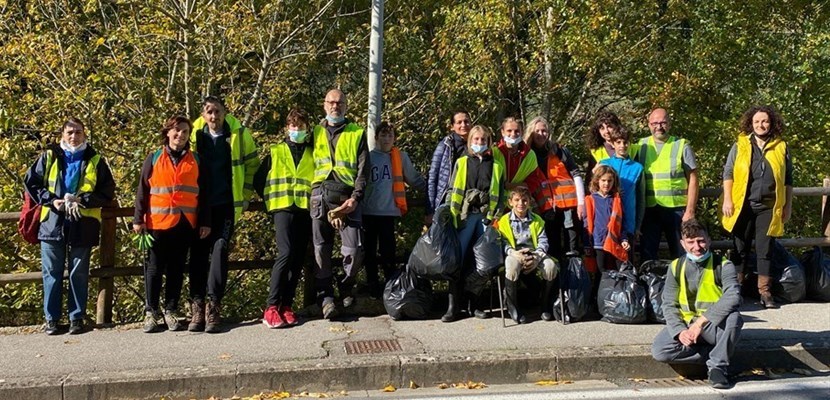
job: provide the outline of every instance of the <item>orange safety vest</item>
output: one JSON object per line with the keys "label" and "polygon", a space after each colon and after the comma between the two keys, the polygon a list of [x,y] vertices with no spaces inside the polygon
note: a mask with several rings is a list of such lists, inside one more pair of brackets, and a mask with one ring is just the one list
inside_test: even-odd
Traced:
{"label": "orange safety vest", "polygon": [[[621,246],[622,218],[622,209],[621,200],[619,194],[615,192],[612,205],[612,211],[608,225],[608,231],[609,233],[604,241],[602,248],[616,257],[619,261],[628,261],[628,252]],[[594,201],[592,196],[586,196],[585,202],[586,210],[586,218],[588,225],[588,235],[592,235],[594,226]]]}
{"label": "orange safety vest", "polygon": [[393,147],[390,154],[393,183],[392,185],[393,189],[393,196],[396,207],[400,210],[401,216],[405,215],[407,211],[407,205],[404,180],[402,166],[401,153],[397,147]]}
{"label": "orange safety vest", "polygon": [[149,180],[150,192],[150,209],[145,220],[148,229],[161,230],[173,228],[178,224],[182,214],[186,217],[191,226],[195,228],[197,223],[198,196],[199,192],[198,179],[198,163],[191,150],[187,151],[175,167],[165,149],[159,149],[154,156],[153,169]]}
{"label": "orange safety vest", "polygon": [[556,208],[572,208],[578,206],[576,187],[575,182],[564,164],[558,156],[551,150],[548,155],[546,176],[546,180],[542,183],[536,191],[536,199],[540,212]]}

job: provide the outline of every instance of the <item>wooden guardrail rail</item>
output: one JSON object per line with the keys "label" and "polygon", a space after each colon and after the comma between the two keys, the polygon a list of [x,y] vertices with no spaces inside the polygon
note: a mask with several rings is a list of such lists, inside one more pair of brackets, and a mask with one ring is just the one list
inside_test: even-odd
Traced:
{"label": "wooden guardrail rail", "polygon": [[[131,218],[133,214],[133,207],[103,208],[100,249],[99,254],[99,266],[90,270],[90,278],[99,280],[96,314],[96,322],[99,324],[112,323],[114,277],[141,276],[144,272],[142,267],[128,266],[117,266],[116,242],[118,218]],[[823,237],[778,239],[784,247],[795,247],[830,246],[830,205],[827,200],[830,196],[830,177],[824,179],[822,187],[795,187],[792,194],[799,197],[822,196],[822,201],[820,214]],[[23,273],[0,274],[0,286],[8,284],[42,282],[42,272],[27,272]],[[269,269],[273,264],[273,260],[251,260],[247,261],[231,261],[228,269],[237,271],[244,270]],[[19,218],[19,212],[0,212],[0,223],[15,223]],[[715,198],[720,195],[722,188],[701,188],[700,197]],[[718,249],[726,249],[731,247],[731,241],[725,240],[713,241],[712,247]],[[263,212],[265,206],[261,203],[252,203],[248,212]],[[307,294],[305,298],[306,304],[314,297]],[[307,292],[311,289],[307,284]],[[664,242],[661,247],[666,247]],[[307,267],[306,277],[309,272]]]}

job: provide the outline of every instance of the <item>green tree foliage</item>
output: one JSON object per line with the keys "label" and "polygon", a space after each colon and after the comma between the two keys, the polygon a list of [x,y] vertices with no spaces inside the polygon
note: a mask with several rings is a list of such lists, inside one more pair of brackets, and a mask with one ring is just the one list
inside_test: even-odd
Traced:
{"label": "green tree foliage", "polygon": [[[384,117],[399,125],[399,143],[425,173],[436,142],[446,134],[450,109],[469,108],[475,122],[497,129],[504,116],[547,116],[558,139],[584,161],[582,137],[597,111],[605,108],[617,112],[639,137],[647,134],[643,116],[654,106],[667,107],[673,115],[674,132],[689,139],[698,153],[704,187],[717,187],[728,147],[734,140],[740,113],[753,104],[773,104],[786,118],[786,137],[794,158],[796,186],[816,186],[828,172],[830,118],[823,108],[830,100],[830,11],[825,3],[800,0],[774,2],[750,1],[493,0],[425,1],[386,1],[384,67]],[[160,124],[174,112],[196,117],[202,96],[223,95],[230,110],[252,128],[264,154],[269,145],[282,141],[283,118],[292,106],[301,106],[317,118],[323,116],[321,101],[328,88],[341,87],[349,96],[349,116],[362,123],[366,115],[370,2],[349,0],[272,1],[184,0],[135,1],[123,0],[0,0],[0,211],[20,209],[20,179],[43,145],[57,140],[55,131],[70,114],[86,120],[91,142],[107,157],[119,186],[118,202],[130,206],[141,161],[157,144]],[[246,213],[238,232],[233,259],[250,260],[274,258],[270,220],[262,213]],[[40,321],[40,285],[0,286],[0,325]],[[257,271],[232,275],[232,293],[227,302],[231,312],[247,318],[257,314],[265,296],[267,272]],[[0,273],[39,271],[39,250],[18,240],[11,225],[0,225]],[[131,321],[140,316],[141,278],[116,279],[116,320]],[[786,233],[791,236],[818,235],[818,199],[800,199]],[[118,224],[118,266],[140,265],[141,259],[129,241],[127,221]],[[402,251],[410,247],[420,232],[421,210],[414,210],[401,224]],[[714,225],[713,207],[702,213]]]}

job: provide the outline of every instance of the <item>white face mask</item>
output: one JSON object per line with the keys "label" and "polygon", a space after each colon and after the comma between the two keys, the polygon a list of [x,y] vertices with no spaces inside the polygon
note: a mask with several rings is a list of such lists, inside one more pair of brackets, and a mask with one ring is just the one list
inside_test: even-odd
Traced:
{"label": "white face mask", "polygon": [[522,137],[520,136],[515,138],[505,137],[504,138],[505,143],[509,144],[509,145],[513,146],[517,145],[522,142]]}
{"label": "white face mask", "polygon": [[472,151],[477,154],[480,154],[487,150],[487,145],[472,144],[471,147],[470,145]]}
{"label": "white face mask", "polygon": [[694,255],[694,254],[687,252],[686,255],[687,259],[697,263],[701,262],[709,258],[712,254],[710,250],[707,250],[704,254],[699,257]]}
{"label": "white face mask", "polygon": [[76,153],[79,151],[85,150],[87,146],[87,142],[85,141],[79,145],[77,146],[73,146],[66,142],[62,140],[61,139],[60,146],[63,150],[69,151],[71,153]]}

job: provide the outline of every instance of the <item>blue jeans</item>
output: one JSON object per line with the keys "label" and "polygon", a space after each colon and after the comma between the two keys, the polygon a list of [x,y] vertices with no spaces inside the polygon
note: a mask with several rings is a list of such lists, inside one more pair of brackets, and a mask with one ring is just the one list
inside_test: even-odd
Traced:
{"label": "blue jeans", "polygon": [[458,230],[458,236],[461,250],[462,262],[462,270],[464,267],[464,263],[467,259],[467,256],[472,247],[484,231],[484,225],[481,223],[485,216],[479,212],[474,214],[469,214],[464,222],[464,226]]}
{"label": "blue jeans", "polygon": [[46,321],[60,321],[61,314],[63,279],[63,274],[66,267],[67,247],[69,247],[69,284],[68,311],[70,321],[83,320],[85,314],[88,297],[88,282],[91,247],[78,247],[68,246],[64,240],[56,241],[41,241],[42,271],[43,275],[44,310]]}

